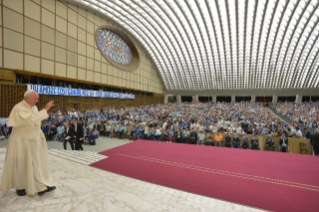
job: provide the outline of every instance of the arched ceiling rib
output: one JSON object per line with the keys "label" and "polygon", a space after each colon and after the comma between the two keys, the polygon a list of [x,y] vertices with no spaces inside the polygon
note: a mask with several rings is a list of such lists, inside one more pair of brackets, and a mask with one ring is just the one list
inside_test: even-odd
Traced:
{"label": "arched ceiling rib", "polygon": [[319,0],[192,0],[68,0],[68,1],[102,13],[109,19],[117,23],[136,38],[151,56],[162,78],[166,90],[199,90],[222,89],[277,89],[300,88],[318,88],[319,72]]}

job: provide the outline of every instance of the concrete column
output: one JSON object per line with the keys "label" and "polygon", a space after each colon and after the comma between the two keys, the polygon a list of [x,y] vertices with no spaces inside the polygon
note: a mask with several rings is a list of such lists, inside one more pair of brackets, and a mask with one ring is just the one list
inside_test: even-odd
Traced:
{"label": "concrete column", "polygon": [[277,103],[278,99],[278,95],[273,95],[272,103],[273,101],[273,103]]}
{"label": "concrete column", "polygon": [[166,95],[168,94],[164,95],[164,102],[165,104],[168,103],[168,95]]}
{"label": "concrete column", "polygon": [[302,100],[302,95],[301,94],[297,94],[296,97],[295,103],[296,101],[296,103],[300,103]]}
{"label": "concrete column", "polygon": [[251,102],[255,102],[256,100],[256,95],[251,95]]}
{"label": "concrete column", "polygon": [[182,101],[181,100],[181,95],[177,95],[177,102],[179,105]]}
{"label": "concrete column", "polygon": [[212,102],[216,102],[217,100],[216,95],[212,95]]}
{"label": "concrete column", "polygon": [[199,100],[198,95],[195,95],[194,100],[196,102],[200,101]]}
{"label": "concrete column", "polygon": [[235,102],[235,95],[231,95],[231,102]]}

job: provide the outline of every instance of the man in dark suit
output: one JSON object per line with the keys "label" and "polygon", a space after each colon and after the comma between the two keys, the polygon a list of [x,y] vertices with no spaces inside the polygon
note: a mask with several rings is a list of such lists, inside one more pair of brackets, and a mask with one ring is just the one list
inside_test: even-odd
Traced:
{"label": "man in dark suit", "polygon": [[47,141],[49,141],[53,139],[53,138],[57,133],[57,129],[55,125],[53,124],[52,124],[50,129],[49,132],[48,136],[47,137]]}
{"label": "man in dark suit", "polygon": [[311,135],[310,140],[310,142],[313,147],[314,153],[315,155],[319,155],[319,129],[316,129],[315,134]]}
{"label": "man in dark suit", "polygon": [[82,142],[81,142],[84,138],[84,134],[82,125],[75,119],[73,119],[72,122],[74,126],[74,130],[75,144],[75,150],[79,150],[83,151]]}
{"label": "man in dark suit", "polygon": [[74,138],[74,131],[73,127],[70,127],[68,122],[67,124],[66,122],[65,127],[65,131],[63,135],[63,145],[65,150],[67,150],[66,146],[67,142],[69,142],[71,146],[71,149],[74,150],[74,146],[73,142]]}
{"label": "man in dark suit", "polygon": [[280,139],[280,145],[281,147],[280,151],[283,152],[287,152],[288,150],[288,139],[285,133],[283,133],[281,138]]}
{"label": "man in dark suit", "polygon": [[304,128],[304,133],[303,137],[307,138],[307,139],[311,138],[311,133],[306,129],[308,128]]}
{"label": "man in dark suit", "polygon": [[0,136],[1,134],[6,137],[5,127],[4,126],[3,127],[1,123],[0,126]]}
{"label": "man in dark suit", "polygon": [[266,139],[266,143],[265,150],[268,151],[268,148],[269,146],[272,147],[273,151],[275,151],[275,143],[273,137],[272,139],[272,134],[271,135],[270,133]]}
{"label": "man in dark suit", "polygon": [[194,128],[190,134],[190,137],[189,142],[192,144],[197,144],[197,134]]}
{"label": "man in dark suit", "polygon": [[96,121],[93,126],[93,129],[97,128],[98,131],[100,131],[100,126]]}
{"label": "man in dark suit", "polygon": [[100,127],[98,131],[99,131],[100,135],[105,135],[105,126],[102,122],[100,126]]}
{"label": "man in dark suit", "polygon": [[245,131],[243,132],[247,132],[249,128],[249,125],[247,121],[248,120],[244,121],[241,123],[241,128]]}

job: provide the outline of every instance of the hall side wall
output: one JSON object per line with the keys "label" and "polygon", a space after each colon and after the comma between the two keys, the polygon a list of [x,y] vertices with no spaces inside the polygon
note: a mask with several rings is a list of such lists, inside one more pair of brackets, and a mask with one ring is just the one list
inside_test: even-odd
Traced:
{"label": "hall side wall", "polygon": [[[99,109],[106,107],[128,107],[130,106],[135,107],[144,105],[148,105],[162,103],[164,98],[162,94],[154,94],[151,96],[135,95],[135,99],[118,99],[104,98],[82,97],[63,96],[51,95],[39,95],[39,101],[37,105],[39,110],[43,109],[48,101],[53,100],[55,101],[55,106],[49,112],[55,112],[59,110],[65,111],[69,108],[74,108],[79,110],[96,108]],[[8,117],[14,105],[23,100],[23,95],[27,88],[26,84],[17,84],[13,85],[5,84],[0,83],[0,117]],[[75,106],[74,102],[78,102]]]}
{"label": "hall side wall", "polygon": [[155,67],[147,55],[147,54],[135,40],[128,35],[138,49],[140,60],[140,65],[138,69],[132,72],[123,71],[110,64],[101,54],[96,44],[94,36],[96,30],[103,25],[108,25],[121,30],[118,26],[103,18],[90,12],[77,7],[64,1],[56,0],[0,0],[0,68],[7,70],[13,70],[18,73],[33,74],[38,74],[42,77],[50,77],[84,82],[116,87],[162,94],[163,92],[163,86]]}

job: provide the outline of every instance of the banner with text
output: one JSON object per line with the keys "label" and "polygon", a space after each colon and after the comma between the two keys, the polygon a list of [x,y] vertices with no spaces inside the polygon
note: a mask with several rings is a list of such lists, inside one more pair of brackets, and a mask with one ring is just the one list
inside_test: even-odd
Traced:
{"label": "banner with text", "polygon": [[118,93],[112,92],[97,91],[91,90],[86,90],[69,88],[57,87],[53,86],[39,85],[27,84],[27,89],[35,91],[39,94],[50,95],[56,95],[75,96],[90,97],[111,98],[131,99],[135,99],[135,95],[131,94]]}

